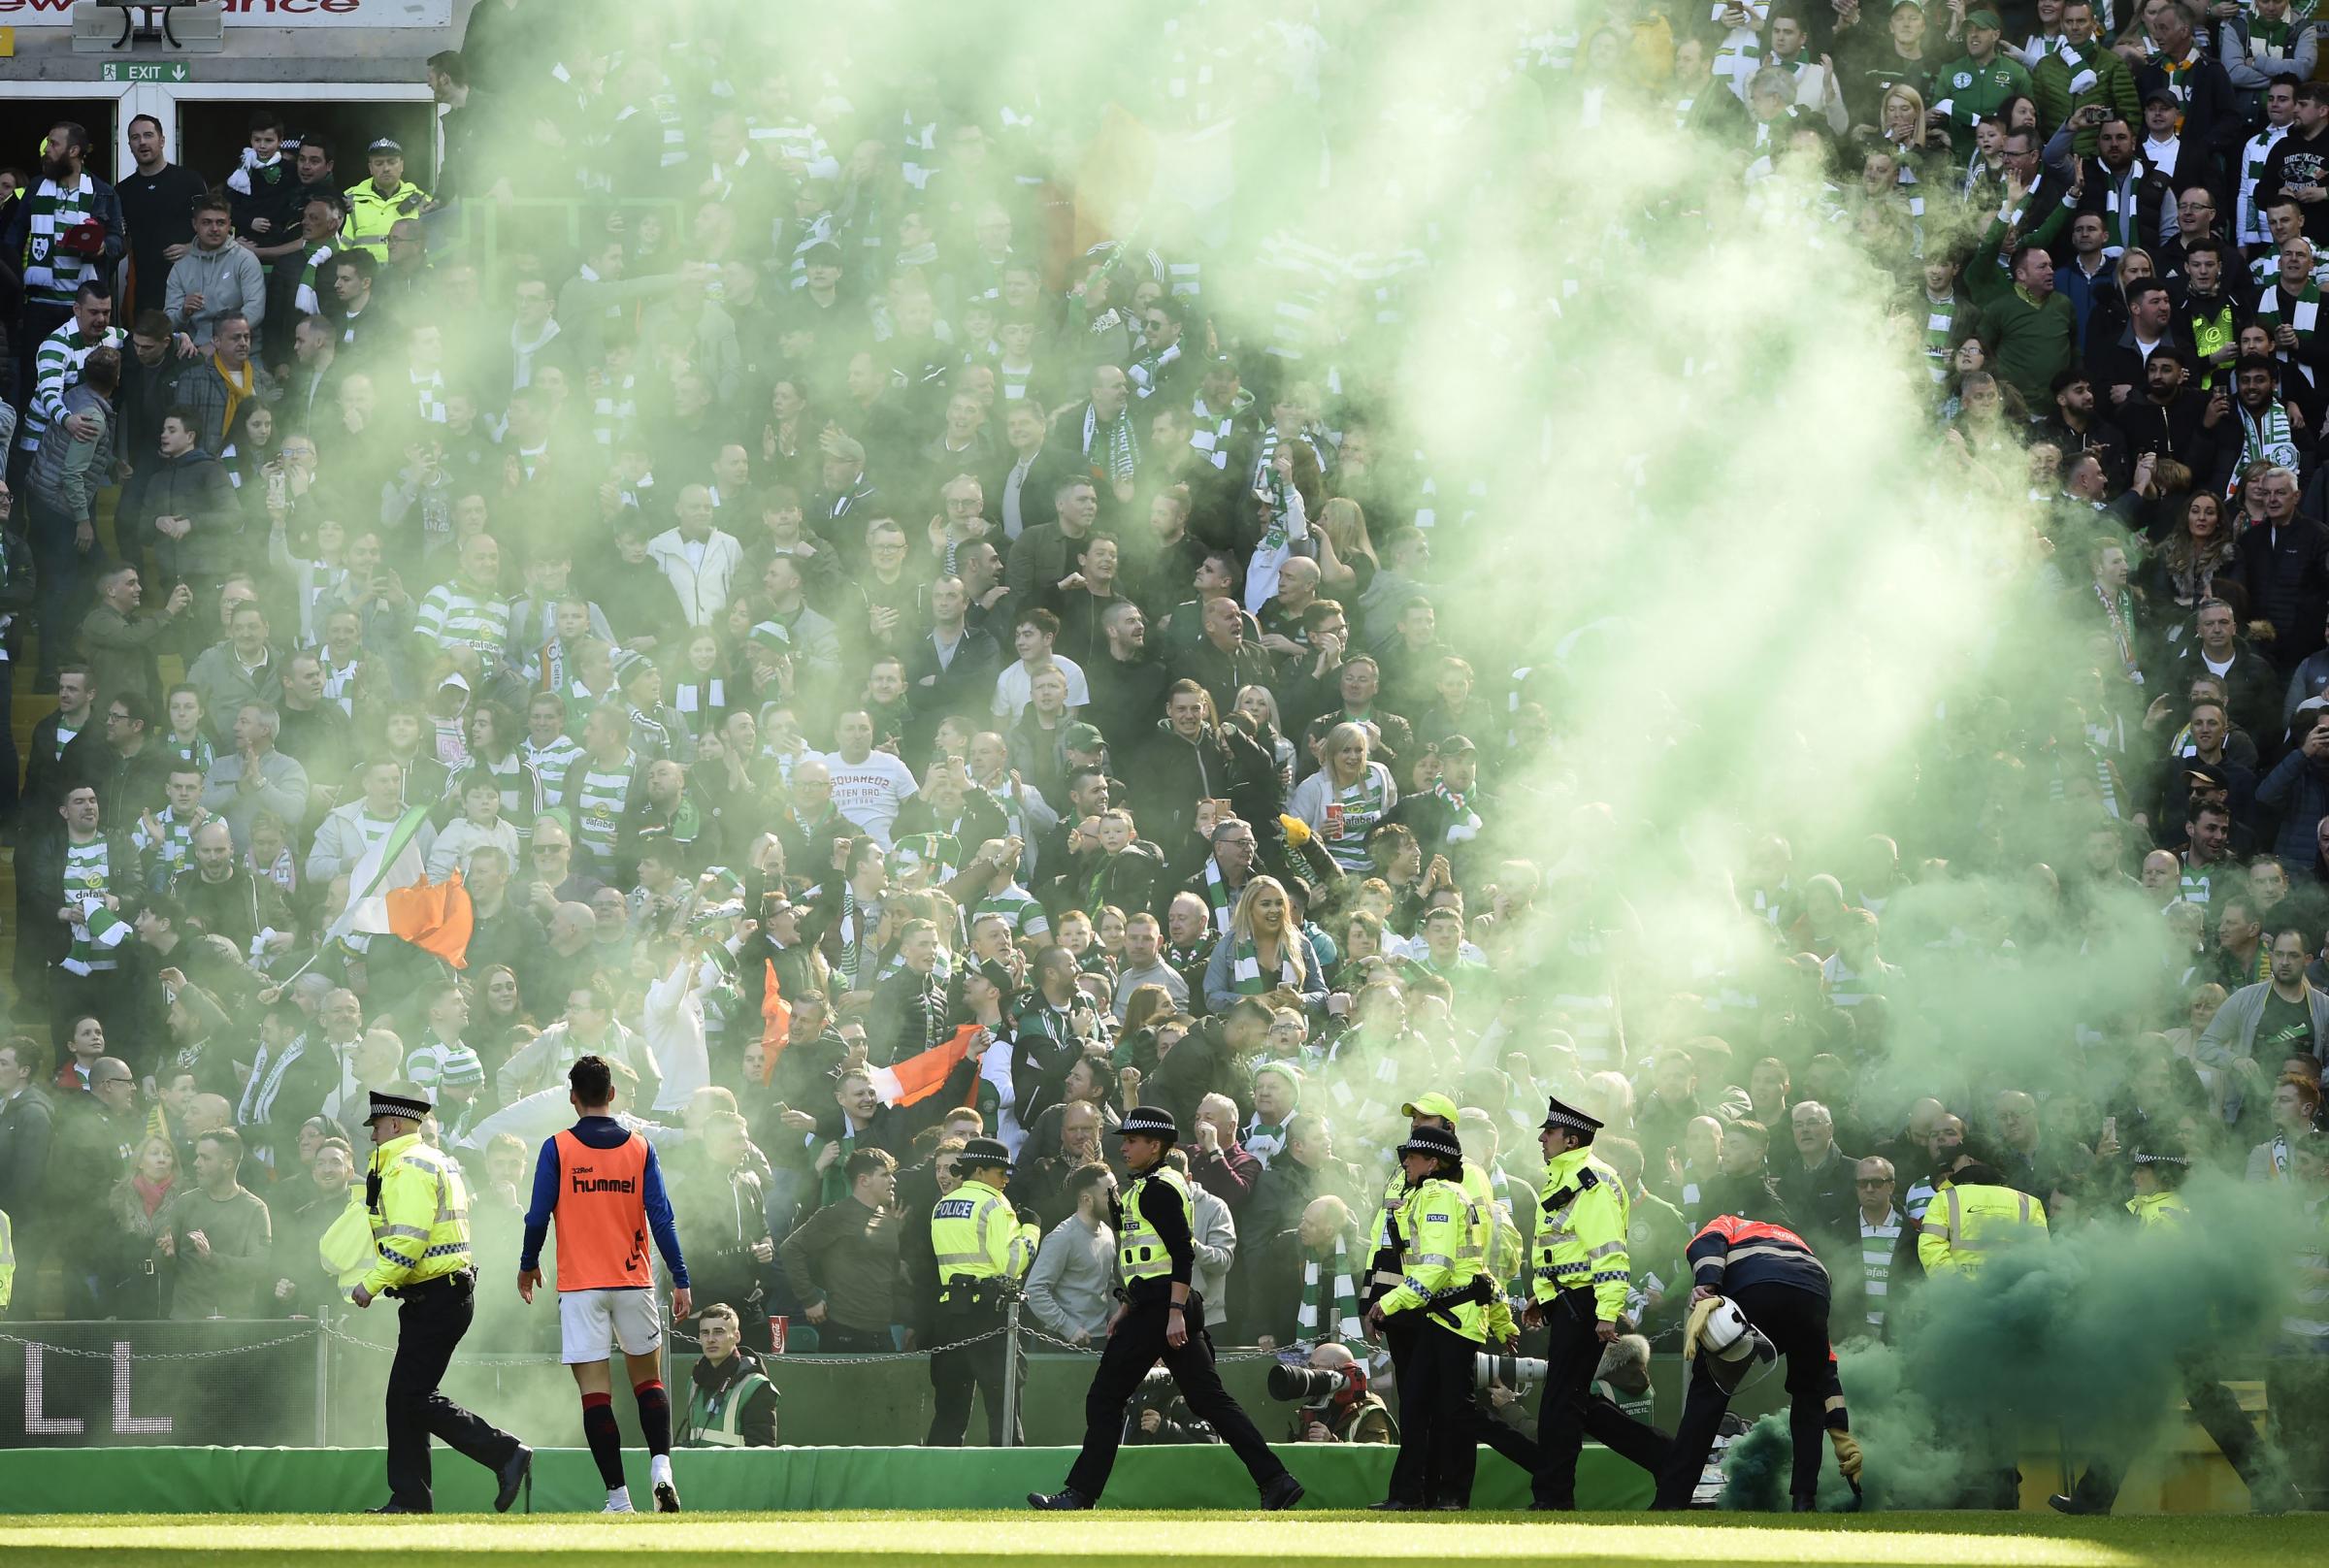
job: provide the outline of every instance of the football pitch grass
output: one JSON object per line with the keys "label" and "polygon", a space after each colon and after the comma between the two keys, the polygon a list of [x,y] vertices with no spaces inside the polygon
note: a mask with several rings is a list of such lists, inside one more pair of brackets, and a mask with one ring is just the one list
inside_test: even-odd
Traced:
{"label": "football pitch grass", "polygon": [[83,1568],[280,1568],[381,1562],[507,1568],[597,1561],[611,1553],[648,1568],[801,1562],[802,1568],[895,1568],[939,1562],[972,1568],[1034,1568],[1110,1560],[1179,1560],[1218,1568],[1268,1565],[1566,1560],[1589,1564],[1799,1564],[1927,1568],[2211,1568],[2233,1564],[2329,1564],[2329,1521],[2305,1514],[2276,1519],[2188,1515],[2098,1519],[2033,1514],[1910,1514],[1805,1517],[1734,1514],[1592,1516],[1588,1521],[1505,1514],[1401,1519],[1351,1514],[1136,1513],[1038,1517],[1023,1512],[708,1515],[373,1519],[357,1516],[16,1516],[0,1521],[0,1562],[16,1568],[53,1564]]}

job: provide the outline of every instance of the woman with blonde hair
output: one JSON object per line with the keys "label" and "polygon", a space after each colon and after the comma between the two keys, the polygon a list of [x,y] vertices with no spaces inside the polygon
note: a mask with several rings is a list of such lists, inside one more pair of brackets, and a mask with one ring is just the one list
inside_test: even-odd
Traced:
{"label": "woman with blonde hair", "polygon": [[1357,500],[1335,495],[1321,505],[1319,526],[1313,530],[1322,574],[1321,593],[1347,597],[1353,601],[1364,593],[1380,565],[1363,511]]}
{"label": "woman with blonde hair", "polygon": [[1320,768],[1296,787],[1288,803],[1287,811],[1307,824],[1332,861],[1345,872],[1363,873],[1371,867],[1365,837],[1398,800],[1398,788],[1387,767],[1370,759],[1370,736],[1366,726],[1347,721],[1330,729],[1320,746]]}
{"label": "woman with blonde hair", "polygon": [[1274,877],[1263,875],[1249,880],[1233,912],[1230,931],[1217,942],[1207,964],[1204,986],[1209,1012],[1223,1013],[1244,996],[1261,996],[1283,988],[1299,995],[1307,1011],[1322,1012],[1328,994],[1324,966],[1306,936],[1295,923],[1286,888]]}
{"label": "woman with blonde hair", "polygon": [[1915,219],[1922,220],[1925,195],[1929,190],[1946,189],[1951,155],[1946,140],[1929,127],[1924,98],[1917,89],[1904,82],[1891,85],[1881,100],[1875,127],[1864,127],[1867,149],[1890,151],[1897,166],[1897,182]]}
{"label": "woman with blonde hair", "polygon": [[1279,706],[1274,693],[1267,686],[1248,685],[1238,689],[1233,700],[1234,708],[1253,722],[1255,740],[1270,753],[1275,764],[1281,791],[1291,789],[1296,753],[1293,742],[1284,735]]}
{"label": "woman with blonde hair", "polygon": [[115,1318],[134,1319],[161,1316],[157,1275],[150,1266],[155,1241],[165,1226],[164,1212],[169,1202],[182,1188],[178,1152],[171,1139],[157,1133],[144,1137],[130,1165],[112,1189],[107,1200],[113,1225],[103,1273],[109,1286],[102,1309]]}

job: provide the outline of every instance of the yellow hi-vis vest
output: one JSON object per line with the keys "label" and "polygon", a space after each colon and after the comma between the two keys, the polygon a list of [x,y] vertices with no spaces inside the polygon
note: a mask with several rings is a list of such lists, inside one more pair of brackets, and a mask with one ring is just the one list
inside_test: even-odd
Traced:
{"label": "yellow hi-vis vest", "polygon": [[2178,1191],[2163,1191],[2131,1198],[2124,1206],[2140,1225],[2180,1225],[2189,1219],[2189,1208]]}
{"label": "yellow hi-vis vest", "polygon": [[417,1131],[375,1148],[367,1172],[366,1204],[377,1261],[361,1283],[375,1296],[389,1289],[420,1284],[471,1266],[466,1187],[454,1160],[427,1144]]}
{"label": "yellow hi-vis vest", "polygon": [[1977,1274],[1991,1248],[2047,1232],[2047,1221],[2043,1204],[2033,1196],[2006,1187],[1951,1185],[1937,1192],[1919,1223],[1919,1258],[1928,1275]]}
{"label": "yellow hi-vis vest", "polygon": [[[1472,1237],[1485,1226],[1477,1205],[1458,1182],[1434,1176],[1409,1190],[1398,1220],[1404,1247],[1401,1256],[1402,1283],[1385,1296],[1381,1304],[1387,1315],[1429,1306],[1441,1300],[1457,1333],[1474,1342],[1484,1342],[1483,1308],[1480,1302],[1445,1300],[1468,1288],[1484,1271],[1484,1256],[1472,1246]],[[1432,1321],[1446,1323],[1446,1318],[1435,1316]]]}
{"label": "yellow hi-vis vest", "polygon": [[340,239],[343,248],[359,248],[370,251],[377,262],[385,263],[387,236],[396,222],[407,217],[418,217],[429,201],[428,193],[409,179],[388,196],[382,196],[369,178],[343,192],[347,213]]}
{"label": "yellow hi-vis vest", "polygon": [[931,1222],[933,1251],[940,1285],[939,1301],[949,1301],[951,1281],[959,1278],[977,1281],[999,1278],[1016,1280],[1025,1265],[1020,1257],[1019,1227],[1015,1210],[1001,1192],[976,1180],[966,1180],[933,1208]]}
{"label": "yellow hi-vis vest", "polygon": [[0,1311],[9,1308],[13,1294],[13,1281],[16,1268],[16,1259],[13,1248],[13,1225],[6,1211],[0,1211]]}
{"label": "yellow hi-vis vest", "polygon": [[1194,1202],[1186,1179],[1169,1167],[1158,1166],[1135,1180],[1121,1201],[1122,1223],[1119,1244],[1119,1269],[1122,1282],[1128,1287],[1138,1280],[1170,1277],[1173,1263],[1160,1234],[1141,1208],[1144,1191],[1152,1182],[1164,1186],[1175,1195],[1188,1232],[1194,1235]]}
{"label": "yellow hi-vis vest", "polygon": [[1537,1232],[1531,1292],[1538,1301],[1552,1300],[1561,1291],[1590,1289],[1594,1297],[1596,1320],[1613,1323],[1622,1316],[1629,1285],[1630,1267],[1626,1242],[1631,1202],[1620,1176],[1588,1146],[1569,1151],[1549,1161],[1541,1193],[1542,1219]]}

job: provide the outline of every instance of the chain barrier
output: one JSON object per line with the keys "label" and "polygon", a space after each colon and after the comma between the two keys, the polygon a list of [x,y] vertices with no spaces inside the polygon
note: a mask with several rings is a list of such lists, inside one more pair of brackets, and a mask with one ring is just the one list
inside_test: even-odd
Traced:
{"label": "chain barrier", "polygon": [[[323,1337],[384,1355],[394,1355],[396,1345],[357,1335],[327,1321],[314,1321],[298,1331],[263,1341],[189,1352],[131,1352],[133,1362],[166,1362],[207,1360],[272,1350]],[[1008,1326],[1000,1325],[939,1348],[858,1355],[786,1354],[781,1362],[816,1365],[846,1365],[931,1359],[938,1351],[966,1349],[1006,1335]],[[43,1350],[46,1354],[106,1361],[116,1358],[113,1349],[91,1350],[0,1332],[0,1344]],[[459,1359],[501,1366],[564,1364],[557,1354],[478,1351],[464,1353]],[[1023,1338],[1039,1341],[1061,1353],[1094,1358],[1102,1353],[1093,1343],[1077,1344],[1023,1322],[1018,1329]],[[1254,1349],[1215,1355],[1217,1364],[1276,1360],[1280,1352]],[[698,1337],[672,1325],[670,1337],[692,1348],[701,1345]]]}
{"label": "chain barrier", "polygon": [[[318,1334],[336,1332],[320,1323],[314,1323],[302,1331],[264,1341],[192,1352],[130,1352],[132,1362],[165,1362],[206,1360],[259,1352],[309,1341]],[[114,1349],[91,1350],[0,1332],[0,1342],[28,1350],[38,1348],[46,1354],[112,1362],[117,1357]],[[122,1323],[122,1327],[144,1325],[140,1324]]]}

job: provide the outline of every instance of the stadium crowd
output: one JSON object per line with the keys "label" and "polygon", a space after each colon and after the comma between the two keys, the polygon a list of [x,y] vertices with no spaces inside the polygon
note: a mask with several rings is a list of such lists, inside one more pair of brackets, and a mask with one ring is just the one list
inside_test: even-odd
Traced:
{"label": "stadium crowd", "polygon": [[[1445,1119],[1495,1194],[1494,1277],[1526,1294],[1548,1095],[1589,1110],[1630,1194],[1628,1333],[1669,1335],[1689,1303],[1685,1242],[1718,1213],[1784,1217],[1828,1258],[1843,1327],[1880,1337],[1920,1277],[1979,1263],[1973,1229],[1919,1228],[1935,1201],[2054,1227],[2120,1223],[2137,1150],[2329,1195],[2319,1077],[2329,1045],[2329,537],[2316,447],[2329,417],[2315,243],[2329,240],[2329,104],[2308,3],[1980,6],[1605,2],[1588,26],[1518,26],[1506,83],[1556,132],[1627,97],[1728,147],[1750,181],[1791,146],[1828,160],[1817,221],[1848,224],[1897,269],[1903,311],[1925,321],[1937,431],[1985,485],[2007,450],[2052,520],[2051,604],[2084,631],[2094,666],[2015,712],[1994,701],[1930,739],[1924,788],[1869,835],[1797,854],[1770,822],[1726,881],[1754,961],[1714,968],[1637,918],[1615,867],[1582,879],[1560,841],[1611,824],[1567,797],[1556,629],[1465,615],[1497,508],[1416,448],[1367,341],[1431,258],[1240,232],[1228,256],[1163,222],[1088,246],[1072,239],[1074,194],[1033,85],[901,80],[837,28],[746,74],[657,27],[568,28],[548,0],[480,0],[461,49],[431,61],[443,150],[327,141],[260,112],[236,167],[180,168],[151,119],[127,128],[137,173],[115,185],[83,128],[58,124],[0,219],[14,387],[1,597],[10,656],[57,705],[0,765],[16,862],[16,1027],[0,1044],[0,1207],[13,1223],[16,1317],[306,1316],[338,1295],[370,1092],[410,1082],[437,1106],[428,1135],[470,1168],[476,1251],[492,1293],[514,1267],[534,1149],[568,1120],[567,1068],[597,1054],[663,1159],[701,1305],[705,1388],[751,1375],[781,1319],[796,1354],[908,1351],[944,1337],[929,1218],[972,1139],[1008,1148],[1031,1329],[1086,1347],[1113,1309],[1119,1123],[1143,1103],[1175,1121],[1212,1336],[1354,1365],[1386,1185],[1412,1119]],[[1911,1094],[1873,1070],[1926,980],[2085,963],[2082,934],[2129,908],[2156,915],[2157,941],[2022,1072],[1939,1062]],[[1330,119],[1367,5],[1163,33],[1138,110],[1181,130],[1209,124],[1208,83],[1268,56],[1293,100]],[[344,924],[353,870],[417,804],[429,875],[460,874],[475,911],[463,964]],[[2288,1450],[2329,1455],[2329,1277],[2316,1251],[2272,1356],[2272,1409]],[[1361,1376],[1296,1424],[1301,1436],[1385,1440],[1389,1414]],[[1979,878],[2013,879],[2022,907],[1951,897]],[[1647,1363],[1625,1340],[1605,1376],[1636,1392]],[[773,1411],[744,1390],[747,1440],[774,1441]],[[1290,156],[1249,125],[1235,157]],[[1203,1435],[1158,1408],[1144,1436]]]}

